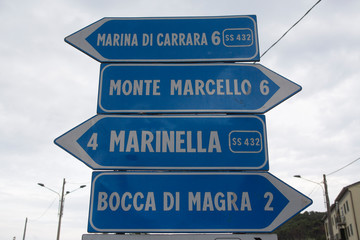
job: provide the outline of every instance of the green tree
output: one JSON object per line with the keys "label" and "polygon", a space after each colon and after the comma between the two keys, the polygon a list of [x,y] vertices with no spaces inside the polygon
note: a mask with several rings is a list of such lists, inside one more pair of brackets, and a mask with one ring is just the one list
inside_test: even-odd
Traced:
{"label": "green tree", "polygon": [[312,212],[306,212],[298,214],[280,227],[274,232],[278,235],[278,240],[326,240],[324,227],[322,219],[325,213],[320,212],[316,212],[310,211]]}

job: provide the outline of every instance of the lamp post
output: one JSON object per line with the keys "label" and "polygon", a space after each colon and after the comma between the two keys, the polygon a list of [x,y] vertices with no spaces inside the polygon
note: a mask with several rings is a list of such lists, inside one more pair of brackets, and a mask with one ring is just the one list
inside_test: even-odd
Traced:
{"label": "lamp post", "polygon": [[301,177],[301,175],[294,175],[294,177],[303,179],[304,180],[320,185],[323,190],[325,197],[325,199],[327,211],[328,226],[329,232],[330,240],[334,240],[334,236],[332,227],[331,222],[331,216],[330,203],[328,193],[328,189],[327,185],[326,176],[327,175],[323,174],[323,182],[324,186],[320,183],[314,181]]}
{"label": "lamp post", "polygon": [[55,239],[59,240],[60,238],[61,218],[62,219],[64,204],[65,196],[70,193],[75,191],[81,188],[87,187],[85,186],[87,185],[82,185],[76,189],[71,191],[67,191],[64,196],[65,182],[66,184],[65,177],[63,180],[61,195],[59,193],[52,189],[47,187],[42,183],[38,183],[38,185],[47,189],[55,193],[59,196],[59,205],[60,203],[59,212],[58,228],[57,231],[57,238]]}
{"label": "lamp post", "polygon": [[28,218],[26,216],[24,229],[23,236],[23,240],[25,240],[26,231]]}

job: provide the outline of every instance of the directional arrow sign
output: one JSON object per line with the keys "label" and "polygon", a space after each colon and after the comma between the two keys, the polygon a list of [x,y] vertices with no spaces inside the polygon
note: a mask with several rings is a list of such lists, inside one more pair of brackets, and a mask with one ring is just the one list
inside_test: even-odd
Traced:
{"label": "directional arrow sign", "polygon": [[301,90],[300,86],[283,77],[259,64],[140,64],[128,64],[124,65],[114,64],[101,64],[98,104],[98,113],[161,112],[159,113],[180,112],[184,113],[193,112],[223,112],[246,113],[264,113]]}
{"label": "directional arrow sign", "polygon": [[249,16],[198,17],[179,17],[157,18],[104,18],[65,38],[66,42],[87,54],[91,57],[101,62],[179,62],[210,61],[260,61],[259,53],[256,20],[255,14]]}
{"label": "directional arrow sign", "polygon": [[119,234],[83,234],[82,240],[191,240],[249,240],[278,240],[277,235],[275,234],[150,234],[145,234],[147,235],[139,234],[133,234],[129,235]]}
{"label": "directional arrow sign", "polygon": [[194,115],[180,116],[173,115],[169,116],[119,115],[97,115],[56,139],[55,143],[89,166],[94,169],[208,169],[269,170],[266,138],[265,115],[213,116],[198,116]]}
{"label": "directional arrow sign", "polygon": [[267,172],[108,172],[94,172],[93,176],[91,193],[88,232],[222,232],[271,232],[279,226],[312,203],[310,199],[298,192]]}

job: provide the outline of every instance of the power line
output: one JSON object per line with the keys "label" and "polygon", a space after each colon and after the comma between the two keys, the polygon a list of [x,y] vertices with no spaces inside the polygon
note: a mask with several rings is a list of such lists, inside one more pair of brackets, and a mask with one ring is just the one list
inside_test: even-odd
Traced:
{"label": "power line", "polygon": [[88,182],[66,182],[67,184],[72,185],[85,185],[83,184],[88,185],[92,182],[86,181]]}
{"label": "power line", "polygon": [[47,212],[52,206],[57,198],[54,198],[54,199],[51,203],[42,214],[38,217],[34,219],[29,219],[32,221],[37,221],[44,216]]}
{"label": "power line", "polygon": [[325,175],[328,175],[326,176],[331,175],[340,171],[341,170],[342,170],[347,167],[351,165],[357,161],[360,160],[360,157],[358,158],[344,166],[339,169],[332,172],[328,174]]}
{"label": "power line", "polygon": [[283,38],[284,38],[286,34],[300,22],[314,7],[322,1],[323,0],[318,0],[303,16],[288,29],[279,39],[268,48],[265,52],[261,54],[260,58],[262,57],[273,47]]}

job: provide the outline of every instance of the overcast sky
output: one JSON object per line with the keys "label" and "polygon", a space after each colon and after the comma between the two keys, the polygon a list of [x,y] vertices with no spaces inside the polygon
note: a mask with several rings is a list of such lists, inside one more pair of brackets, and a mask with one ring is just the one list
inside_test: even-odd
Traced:
{"label": "overcast sky", "polygon": [[[85,183],[89,186],[66,196],[61,236],[62,240],[81,239],[82,234],[86,233],[90,190],[91,169],[53,144],[54,139],[96,114],[97,94],[100,63],[87,56],[64,42],[65,37],[104,17],[204,16],[237,15],[256,14],[258,19],[259,46],[262,53],[272,44],[316,2],[315,0],[290,1],[286,0],[147,0],[78,1],[16,0],[0,0],[0,7],[0,146],[0,239],[22,239],[25,218],[29,217],[26,239],[37,240],[55,239],[57,226],[58,195],[36,184],[40,182],[60,193],[63,177],[67,181],[66,190],[70,191]],[[266,113],[268,137],[270,172],[299,191],[315,200],[309,211],[325,211],[323,193],[319,185],[292,176],[298,174],[310,180],[321,183],[323,174],[331,173],[360,157],[360,26],[360,0],[350,0],[341,2],[334,0],[324,0],[283,39],[260,60],[261,64],[302,86],[303,91]],[[332,203],[342,188],[359,180],[360,160],[350,166],[327,177],[330,197]]]}

